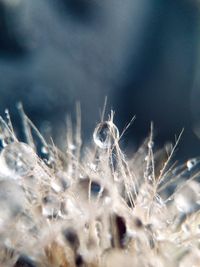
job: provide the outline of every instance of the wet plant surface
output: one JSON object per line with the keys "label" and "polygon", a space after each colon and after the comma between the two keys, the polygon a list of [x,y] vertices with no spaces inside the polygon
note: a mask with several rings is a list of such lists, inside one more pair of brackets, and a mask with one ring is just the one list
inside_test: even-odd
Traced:
{"label": "wet plant surface", "polygon": [[[114,114],[112,110],[107,120],[103,119],[95,128],[90,147],[84,147],[81,140],[80,125],[80,118],[78,116],[74,131],[72,123],[68,123],[66,143],[61,151],[52,143],[48,143],[24,112],[23,115],[27,144],[18,140],[9,117],[0,119],[0,132],[2,147],[0,154],[0,258],[1,266],[22,267],[57,267],[80,266],[96,267],[127,266],[145,267],[156,266],[199,266],[200,256],[199,246],[200,234],[200,227],[199,207],[200,203],[199,168],[199,158],[190,159],[181,165],[173,161],[173,155],[181,137],[181,133],[173,146],[158,150],[154,150],[153,125],[151,127],[149,136],[134,155],[128,159],[120,147],[121,134],[114,122]],[[34,141],[35,134],[40,141],[40,147]]]}

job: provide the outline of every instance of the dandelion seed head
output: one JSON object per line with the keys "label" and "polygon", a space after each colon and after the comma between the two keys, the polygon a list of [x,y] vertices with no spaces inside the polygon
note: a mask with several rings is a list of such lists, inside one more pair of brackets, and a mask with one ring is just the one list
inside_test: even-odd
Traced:
{"label": "dandelion seed head", "polygon": [[[61,151],[53,144],[48,144],[33,123],[23,114],[26,124],[27,144],[18,140],[10,124],[0,118],[0,138],[4,145],[0,154],[0,266],[11,267],[27,266],[32,267],[72,267],[81,266],[90,267],[131,266],[142,267],[159,266],[163,267],[188,266],[188,262],[198,266],[199,252],[200,217],[199,212],[200,194],[198,166],[198,159],[193,159],[181,165],[175,166],[171,162],[172,154],[178,142],[165,157],[162,149],[157,152],[154,147],[152,126],[150,136],[131,158],[126,157],[120,146],[120,135],[117,127],[113,122],[113,112],[110,118],[99,123],[94,130],[93,137],[94,143],[88,148],[82,147],[80,128],[75,126],[74,134],[72,124],[68,121],[70,128],[68,132],[66,150]],[[41,144],[40,148],[33,142],[35,134]]]}

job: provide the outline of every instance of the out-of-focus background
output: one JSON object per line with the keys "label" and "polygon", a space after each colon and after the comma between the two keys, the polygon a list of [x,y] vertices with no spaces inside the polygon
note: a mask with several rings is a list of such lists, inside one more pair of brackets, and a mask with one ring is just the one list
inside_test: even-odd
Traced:
{"label": "out-of-focus background", "polygon": [[75,103],[79,100],[81,104],[83,139],[87,143],[99,118],[99,111],[102,107],[106,95],[108,99],[107,111],[112,107],[116,111],[115,122],[121,131],[134,114],[137,118],[134,123],[125,134],[122,141],[122,146],[126,149],[136,148],[149,132],[150,121],[154,122],[156,145],[164,145],[168,140],[173,141],[175,134],[179,134],[183,126],[185,130],[180,144],[178,154],[181,159],[200,155],[200,30],[199,23],[200,3],[196,0],[67,0],[0,0],[0,112],[3,116],[5,108],[9,109],[16,126],[20,125],[16,109],[16,103],[22,101],[26,112],[41,131],[45,134],[54,136],[58,143],[63,138],[65,130],[65,119],[67,113],[75,114]]}

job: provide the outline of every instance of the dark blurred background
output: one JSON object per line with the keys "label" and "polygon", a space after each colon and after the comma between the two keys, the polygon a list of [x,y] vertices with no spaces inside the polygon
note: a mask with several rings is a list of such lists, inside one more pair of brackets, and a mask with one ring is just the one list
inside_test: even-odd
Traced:
{"label": "dark blurred background", "polygon": [[170,140],[173,141],[175,134],[179,134],[183,126],[185,130],[179,148],[178,154],[181,159],[200,155],[200,42],[199,12],[200,3],[196,0],[0,0],[0,113],[4,114],[5,107],[9,109],[16,125],[19,129],[19,119],[16,108],[16,103],[22,101],[26,112],[42,132],[47,135],[52,134],[59,144],[65,134],[65,119],[67,113],[75,114],[75,103],[80,100],[82,113],[83,140],[87,143],[99,118],[99,110],[103,105],[105,96],[108,96],[107,111],[113,108],[116,112],[115,121],[121,131],[134,114],[137,118],[134,123],[125,134],[122,141],[122,146],[127,149],[136,148],[147,135],[150,127],[150,121],[154,122],[156,144],[159,146]]}

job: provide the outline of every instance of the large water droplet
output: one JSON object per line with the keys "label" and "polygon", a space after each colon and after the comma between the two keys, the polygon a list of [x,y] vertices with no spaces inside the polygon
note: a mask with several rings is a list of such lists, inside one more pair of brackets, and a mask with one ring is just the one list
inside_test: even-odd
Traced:
{"label": "large water droplet", "polygon": [[48,147],[44,146],[41,147],[41,152],[44,154],[48,154],[49,150]]}
{"label": "large water droplet", "polygon": [[34,151],[31,147],[24,143],[20,142],[13,142],[5,147],[2,151],[0,155],[0,171],[3,175],[7,176],[11,176],[13,179],[17,179],[20,176],[24,176],[30,173],[34,168],[36,164],[37,158],[37,157]]}
{"label": "large water droplet", "polygon": [[189,213],[193,211],[197,208],[197,203],[199,199],[199,190],[200,190],[198,182],[192,181],[190,183],[186,185],[178,192],[176,193],[174,198],[175,204],[179,211],[186,213]]}
{"label": "large water droplet", "polygon": [[190,172],[191,169],[197,165],[198,161],[198,160],[194,158],[189,160],[188,160],[186,164],[187,166],[187,168]]}
{"label": "large water droplet", "polygon": [[101,148],[104,149],[110,148],[119,138],[119,133],[118,129],[112,121],[106,121],[98,124],[93,134],[93,138],[96,145]]}
{"label": "large water droplet", "polygon": [[58,200],[59,199],[57,199],[52,195],[48,195],[43,198],[42,213],[44,217],[51,219],[58,217],[60,213],[60,204]]}

